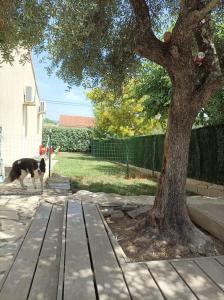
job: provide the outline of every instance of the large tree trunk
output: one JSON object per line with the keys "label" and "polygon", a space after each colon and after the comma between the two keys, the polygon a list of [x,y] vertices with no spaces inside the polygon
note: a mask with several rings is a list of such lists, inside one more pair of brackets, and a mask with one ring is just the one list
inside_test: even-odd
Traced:
{"label": "large tree trunk", "polygon": [[[201,253],[210,251],[212,247],[211,241],[194,226],[189,217],[186,204],[186,193],[185,189],[187,174],[189,147],[192,125],[198,110],[188,103],[193,99],[183,99],[186,95],[180,90],[174,94],[169,110],[168,125],[164,147],[164,152],[162,169],[159,181],[159,184],[154,204],[149,216],[148,221],[153,226],[158,229],[160,236],[167,237],[180,244],[187,245],[191,251]],[[186,92],[187,87],[185,87]]]}
{"label": "large tree trunk", "polygon": [[[164,148],[164,154],[162,170],[157,193],[154,205],[146,221],[150,226],[147,228],[154,228],[153,232],[158,232],[158,236],[169,238],[179,243],[183,243],[194,251],[201,252],[207,252],[211,245],[210,240],[196,228],[192,223],[187,213],[185,189],[188,161],[188,154],[191,130],[193,122],[198,112],[206,103],[212,94],[222,86],[224,80],[212,38],[212,31],[209,24],[209,12],[218,5],[218,1],[214,0],[206,1],[180,1],[180,7],[179,16],[173,29],[170,35],[170,39],[163,42],[157,39],[152,29],[152,24],[150,10],[146,0],[130,0],[135,15],[136,23],[135,51],[140,55],[162,66],[167,70],[172,82],[173,91],[173,98],[169,109],[168,126]],[[196,51],[203,52],[205,56],[199,65],[194,56]]]}

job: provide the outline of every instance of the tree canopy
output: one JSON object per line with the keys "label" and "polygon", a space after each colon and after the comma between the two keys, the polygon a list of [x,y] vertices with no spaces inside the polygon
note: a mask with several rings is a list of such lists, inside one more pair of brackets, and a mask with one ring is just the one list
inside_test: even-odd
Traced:
{"label": "tree canopy", "polygon": [[[90,87],[100,83],[102,78],[109,85],[116,88],[135,71],[142,57],[147,58],[156,63],[168,67],[162,58],[167,50],[163,42],[163,33],[178,24],[183,15],[181,9],[192,2],[192,13],[200,1],[170,1],[158,0],[154,1],[148,0],[144,1],[128,0],[75,0],[60,1],[46,0],[0,0],[0,50],[4,60],[12,59],[11,53],[14,48],[21,47],[30,50],[33,46],[37,46],[35,50],[48,52],[52,68],[56,68],[59,76],[71,85],[83,83]],[[217,5],[218,1],[202,1],[206,9],[196,16],[202,20],[205,15]],[[223,20],[222,15],[223,7],[221,6],[212,12],[211,18],[221,26]],[[223,49],[223,40],[218,48]],[[192,58],[198,50],[196,46]],[[224,31],[220,31],[221,36]],[[150,37],[151,41],[146,38]]]}
{"label": "tree canopy", "polygon": [[[60,66],[57,74],[70,84],[78,84],[84,81],[88,85],[99,83],[102,78],[112,85],[117,86],[128,76],[135,70],[137,64],[142,57],[148,58],[164,67],[168,67],[162,59],[167,48],[162,43],[162,35],[171,25],[180,20],[180,12],[179,1],[168,1],[158,0],[154,1],[114,0],[109,0],[102,1],[96,0],[91,1],[85,0],[58,1],[54,6],[52,21],[48,26],[47,35],[48,45],[47,49],[54,67]],[[200,19],[202,20],[206,12],[213,8],[216,1],[212,1],[211,7],[206,7],[206,11],[201,12]],[[153,40],[152,44],[146,44],[150,42],[145,38],[150,36]],[[197,46],[191,58],[197,53]],[[150,20],[146,27],[146,21]]]}
{"label": "tree canopy", "polygon": [[26,0],[0,0],[0,47],[1,61],[13,61],[13,51],[19,48],[24,50],[23,55],[21,59],[26,59],[30,57],[30,53],[33,47],[43,45],[45,39],[50,16],[52,15],[52,1],[48,0],[40,0],[36,1],[34,0],[30,1]]}

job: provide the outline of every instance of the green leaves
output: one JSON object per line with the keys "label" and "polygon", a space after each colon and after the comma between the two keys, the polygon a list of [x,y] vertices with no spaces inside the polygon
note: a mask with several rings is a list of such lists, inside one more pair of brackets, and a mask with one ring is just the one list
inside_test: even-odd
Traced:
{"label": "green leaves", "polygon": [[12,0],[0,0],[0,46],[1,60],[13,62],[13,58],[12,51],[17,48],[23,48],[23,54],[22,59],[27,58],[29,53],[33,46],[40,45],[44,42],[44,33],[49,20],[49,16],[51,9],[50,0],[41,0],[37,1],[33,0],[26,1]]}
{"label": "green leaves", "polygon": [[96,88],[89,92],[87,95],[94,104],[94,109],[96,120],[96,126],[95,137],[125,137],[129,136],[138,135],[149,134],[153,132],[157,132],[162,131],[158,121],[152,118],[148,118],[144,109],[144,97],[136,100],[135,93],[135,87],[136,83],[135,80],[129,80],[129,82],[123,87],[122,92],[118,97],[114,91],[105,87],[101,88]]}
{"label": "green leaves", "polygon": [[51,129],[51,142],[52,146],[54,149],[59,148],[60,151],[65,152],[78,152],[76,151],[84,152],[89,150],[90,143],[92,136],[92,130],[88,129],[68,128],[64,128],[46,127],[48,128],[43,128],[43,137],[42,135],[43,142],[43,146],[46,147],[50,131]]}
{"label": "green leaves", "polygon": [[153,118],[158,117],[161,124],[164,129],[166,126],[166,122],[168,114],[168,109],[171,98],[172,88],[170,79],[165,69],[155,64],[145,61],[139,70],[138,79],[135,86],[135,95],[136,99],[144,98],[144,110],[148,118],[152,119]]}

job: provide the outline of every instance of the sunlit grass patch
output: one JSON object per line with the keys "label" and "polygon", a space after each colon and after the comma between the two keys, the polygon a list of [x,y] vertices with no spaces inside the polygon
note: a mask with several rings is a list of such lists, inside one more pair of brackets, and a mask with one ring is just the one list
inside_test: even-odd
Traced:
{"label": "sunlit grass patch", "polygon": [[61,153],[57,156],[58,162],[54,168],[54,172],[64,176],[67,176],[71,178],[71,185],[73,190],[76,191],[82,189],[94,192],[98,192],[115,193],[123,195],[155,195],[155,192],[157,184],[155,182],[148,179],[140,178],[126,178],[126,168],[117,164],[106,161],[96,160],[93,156],[77,153]]}

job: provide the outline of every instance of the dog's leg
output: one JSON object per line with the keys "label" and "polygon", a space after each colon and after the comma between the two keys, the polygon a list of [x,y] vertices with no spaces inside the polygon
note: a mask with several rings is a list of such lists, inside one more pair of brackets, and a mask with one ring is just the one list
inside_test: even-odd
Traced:
{"label": "dog's leg", "polygon": [[18,179],[22,188],[22,189],[26,189],[26,187],[23,182],[25,177],[27,176],[27,172],[23,170],[22,170],[21,174]]}
{"label": "dog's leg", "polygon": [[37,189],[36,182],[35,183],[35,178],[34,174],[32,175],[31,176],[34,189]]}
{"label": "dog's leg", "polygon": [[37,187],[35,181],[35,176],[33,168],[29,168],[29,172],[30,172],[33,185],[34,189],[38,188]]}
{"label": "dog's leg", "polygon": [[41,186],[41,191],[43,191],[43,183],[44,173],[42,173],[39,175]]}

